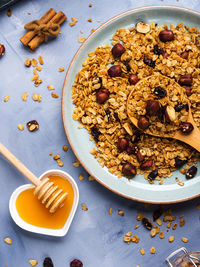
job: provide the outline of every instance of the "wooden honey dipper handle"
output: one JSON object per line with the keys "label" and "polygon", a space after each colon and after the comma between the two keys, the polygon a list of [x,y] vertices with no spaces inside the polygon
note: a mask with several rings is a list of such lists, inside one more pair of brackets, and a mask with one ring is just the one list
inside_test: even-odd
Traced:
{"label": "wooden honey dipper handle", "polygon": [[33,184],[37,187],[38,186],[41,184],[41,181],[26,167],[25,166],[22,162],[13,155],[4,145],[0,143],[0,153],[13,165]]}

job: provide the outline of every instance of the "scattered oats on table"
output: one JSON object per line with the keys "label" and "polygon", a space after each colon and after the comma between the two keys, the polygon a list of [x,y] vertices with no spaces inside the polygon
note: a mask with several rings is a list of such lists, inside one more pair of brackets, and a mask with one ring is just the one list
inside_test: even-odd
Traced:
{"label": "scattered oats on table", "polygon": [[82,210],[87,211],[88,209],[88,207],[86,205],[82,204],[81,205]]}
{"label": "scattered oats on table", "polygon": [[79,21],[74,17],[72,17],[71,19],[72,21],[68,24],[72,27],[76,25],[75,24]]}
{"label": "scattered oats on table", "polygon": [[24,126],[22,124],[18,124],[17,126],[20,131],[23,131],[24,130]]}
{"label": "scattered oats on table", "polygon": [[69,148],[67,145],[65,145],[62,147],[63,151],[67,152]]}
{"label": "scattered oats on table", "polygon": [[84,37],[79,37],[78,40],[79,43],[83,43],[84,42],[86,38]]}
{"label": "scattered oats on table", "polygon": [[65,70],[64,67],[59,67],[59,72],[63,72]]}
{"label": "scattered oats on table", "polygon": [[155,247],[151,247],[150,252],[151,254],[155,254],[156,252],[156,251]]}
{"label": "scattered oats on table", "polygon": [[90,181],[94,181],[95,179],[93,176],[89,175],[88,180]]}
{"label": "scattered oats on table", "polygon": [[59,95],[56,93],[52,92],[51,94],[52,98],[59,98]]}
{"label": "scattered oats on table", "polygon": [[37,60],[33,58],[31,61],[31,62],[32,67],[35,67],[38,63],[38,61]]}
{"label": "scattered oats on table", "polygon": [[75,167],[79,167],[80,165],[80,163],[77,159],[77,161],[73,163],[74,168]]}
{"label": "scattered oats on table", "polygon": [[39,56],[38,59],[39,62],[42,66],[44,63],[44,61],[42,56]]}
{"label": "scattered oats on table", "polygon": [[80,181],[84,180],[84,178],[83,174],[81,174],[80,173],[79,178]]}
{"label": "scattered oats on table", "polygon": [[41,71],[42,69],[43,68],[39,65],[37,65],[36,68],[37,71]]}
{"label": "scattered oats on table", "polygon": [[53,159],[56,160],[60,159],[60,155],[57,154],[53,156]]}
{"label": "scattered oats on table", "polygon": [[24,63],[26,67],[30,67],[31,65],[31,59],[26,59]]}
{"label": "scattered oats on table", "polygon": [[182,242],[187,243],[188,243],[188,238],[183,237],[181,238]]}
{"label": "scattered oats on table", "polygon": [[63,167],[64,165],[64,163],[59,159],[57,159],[57,163],[59,167]]}
{"label": "scattered oats on table", "polygon": [[24,102],[27,101],[28,93],[26,92],[22,94],[22,97],[21,97]]}
{"label": "scattered oats on table", "polygon": [[171,244],[174,240],[175,239],[174,236],[170,236],[168,239],[168,240]]}
{"label": "scattered oats on table", "polygon": [[145,251],[142,247],[140,250],[141,255],[145,255]]}
{"label": "scattered oats on table", "polygon": [[112,207],[110,207],[108,212],[110,216],[112,213]]}
{"label": "scattered oats on table", "polygon": [[35,101],[41,102],[41,95],[39,94],[32,94],[32,99]]}
{"label": "scattered oats on table", "polygon": [[123,217],[124,216],[124,212],[122,210],[118,210],[118,215],[119,215]]}
{"label": "scattered oats on table", "polygon": [[9,245],[13,244],[12,243],[12,239],[8,237],[4,239],[5,240],[3,241]]}
{"label": "scattered oats on table", "polygon": [[31,266],[36,266],[38,263],[38,261],[33,259],[30,259],[29,262]]}
{"label": "scattered oats on table", "polygon": [[4,96],[4,102],[7,102],[10,98],[10,96],[6,96],[5,98]]}

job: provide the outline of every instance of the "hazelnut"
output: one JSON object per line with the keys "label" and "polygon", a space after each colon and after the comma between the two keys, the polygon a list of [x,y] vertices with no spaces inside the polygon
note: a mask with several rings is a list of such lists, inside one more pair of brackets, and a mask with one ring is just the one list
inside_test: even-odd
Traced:
{"label": "hazelnut", "polygon": [[191,89],[192,91],[191,87],[187,86],[183,86],[184,89],[185,87],[186,93],[186,94],[188,97],[192,95]]}
{"label": "hazelnut", "polygon": [[185,74],[187,75],[182,75],[179,80],[179,84],[182,85],[191,86],[193,81],[192,75],[190,74]]}
{"label": "hazelnut", "polygon": [[134,177],[136,174],[136,170],[135,166],[130,163],[124,163],[122,169],[122,173],[126,176],[130,177]]}
{"label": "hazelnut", "polygon": [[144,130],[148,128],[149,126],[149,122],[148,118],[144,117],[146,116],[141,116],[138,120],[138,124],[137,124],[140,129]]}
{"label": "hazelnut", "polygon": [[158,115],[156,114],[158,113],[160,109],[160,105],[159,105],[158,101],[150,100],[148,100],[146,106],[146,111],[147,115],[152,116]]}
{"label": "hazelnut", "polygon": [[125,138],[119,138],[118,140],[117,147],[120,152],[122,152],[126,150],[128,146],[128,140]]}
{"label": "hazelnut", "polygon": [[121,57],[121,55],[125,52],[125,48],[119,43],[118,43],[114,45],[111,51],[114,58]]}
{"label": "hazelnut", "polygon": [[186,59],[188,58],[189,52],[185,51],[182,53],[181,54],[181,58]]}
{"label": "hazelnut", "polygon": [[170,30],[164,30],[159,33],[159,37],[160,41],[165,42],[171,41],[174,40],[174,33]]}
{"label": "hazelnut", "polygon": [[181,122],[180,127],[181,132],[185,134],[188,134],[192,132],[194,128],[194,126],[189,122]]}
{"label": "hazelnut", "polygon": [[138,81],[138,76],[134,74],[131,74],[129,77],[129,81],[130,85],[135,85]]}
{"label": "hazelnut", "polygon": [[0,57],[4,55],[5,52],[5,48],[3,44],[0,44]]}
{"label": "hazelnut", "polygon": [[171,122],[175,121],[176,117],[175,109],[171,106],[167,106],[165,110],[165,113],[166,121]]}
{"label": "hazelnut", "polygon": [[116,77],[120,76],[122,71],[121,72],[121,67],[118,65],[114,65],[108,69],[108,75],[111,77]]}
{"label": "hazelnut", "polygon": [[146,34],[147,33],[150,31],[150,25],[142,21],[140,23],[139,21],[136,25],[136,28],[137,32]]}
{"label": "hazelnut", "polygon": [[99,90],[96,94],[96,99],[97,103],[102,104],[108,100],[109,96],[109,90],[107,89],[103,89]]}
{"label": "hazelnut", "polygon": [[153,165],[153,161],[150,159],[145,161],[140,165],[140,168],[143,170],[145,170],[149,168]]}
{"label": "hazelnut", "polygon": [[164,52],[162,53],[163,59],[167,58],[169,55],[166,51],[162,51]]}
{"label": "hazelnut", "polygon": [[136,155],[138,162],[140,162],[144,161],[144,157],[145,158],[142,154],[140,150],[138,150]]}

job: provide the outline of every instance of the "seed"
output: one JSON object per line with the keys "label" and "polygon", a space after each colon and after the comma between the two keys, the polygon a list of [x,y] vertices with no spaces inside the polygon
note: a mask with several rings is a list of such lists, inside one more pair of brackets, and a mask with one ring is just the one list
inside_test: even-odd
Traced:
{"label": "seed", "polygon": [[167,96],[167,94],[166,90],[159,86],[157,86],[154,90],[153,94],[154,93],[158,98],[163,98]]}
{"label": "seed", "polygon": [[135,85],[138,81],[138,76],[134,74],[131,74],[129,77],[129,82],[131,85]]}
{"label": "seed", "polygon": [[83,264],[80,260],[76,259],[74,259],[74,260],[70,262],[70,267],[82,267],[83,265]]}
{"label": "seed", "polygon": [[46,257],[43,262],[43,267],[54,267],[52,260],[50,257]]}
{"label": "seed", "polygon": [[186,172],[186,174],[185,174],[187,179],[191,179],[192,178],[196,175],[197,171],[197,167],[193,165],[193,166],[189,168]]}
{"label": "seed", "polygon": [[180,131],[184,134],[188,134],[192,132],[194,128],[194,126],[189,122],[181,122],[180,126],[179,127]]}
{"label": "seed", "polygon": [[121,76],[121,71],[122,73],[121,68],[119,65],[114,65],[108,69],[108,75],[111,77],[117,77]]}
{"label": "seed", "polygon": [[146,116],[142,116],[138,119],[138,123],[137,124],[140,129],[144,130],[148,128],[149,126],[149,122],[148,118],[144,117]]}
{"label": "seed", "polygon": [[125,138],[119,138],[118,141],[117,147],[120,152],[122,152],[126,150],[128,146],[128,140]]}
{"label": "seed", "polygon": [[149,219],[148,219],[145,217],[142,218],[142,223],[145,227],[147,230],[151,230],[153,226]]}
{"label": "seed", "polygon": [[107,89],[102,89],[96,93],[96,99],[97,103],[102,104],[106,102],[108,100],[109,96],[109,90]]}
{"label": "seed", "polygon": [[190,86],[183,86],[184,89],[185,87],[186,93],[186,94],[188,97],[192,95],[191,89],[192,90]]}
{"label": "seed", "polygon": [[188,58],[189,53],[187,51],[183,51],[185,52],[181,53],[181,58],[186,59]]}
{"label": "seed", "polygon": [[125,52],[125,48],[119,43],[118,43],[114,45],[111,51],[114,58],[122,57],[120,56]]}
{"label": "seed", "polygon": [[32,121],[27,122],[26,127],[27,125],[27,129],[31,132],[35,131],[39,129],[39,125],[37,121],[36,120],[32,120]]}
{"label": "seed", "polygon": [[141,164],[140,167],[142,170],[145,170],[149,168],[153,165],[153,161],[151,160],[147,160]]}
{"label": "seed", "polygon": [[2,57],[4,55],[5,51],[5,46],[2,44],[0,44],[0,57]]}
{"label": "seed", "polygon": [[177,156],[175,159],[175,165],[174,163],[175,168],[179,168],[183,166],[187,161],[188,160],[183,160],[181,159]]}
{"label": "seed", "polygon": [[138,150],[136,155],[138,162],[140,162],[144,161],[144,157],[145,158],[142,154],[140,150]]}
{"label": "seed", "polygon": [[174,40],[174,33],[170,30],[164,30],[159,33],[159,37],[160,41],[165,42],[171,41]]}
{"label": "seed", "polygon": [[146,111],[147,115],[152,116],[158,115],[156,114],[158,113],[160,109],[160,105],[159,105],[158,101],[150,100],[148,100],[146,104]]}
{"label": "seed", "polygon": [[150,67],[155,68],[155,61],[152,60],[152,59],[145,57],[143,61],[144,63]]}
{"label": "seed", "polygon": [[150,181],[155,180],[155,179],[158,175],[158,169],[154,169],[156,170],[151,171],[148,176],[148,178]]}
{"label": "seed", "polygon": [[139,22],[136,24],[136,28],[137,32],[145,34],[149,32],[150,30],[150,25],[142,21],[140,22]]}
{"label": "seed", "polygon": [[176,116],[175,109],[171,106],[167,106],[165,110],[165,113],[166,121],[171,122],[175,121],[176,120]]}
{"label": "seed", "polygon": [[193,81],[192,75],[190,74],[185,74],[187,75],[182,75],[179,80],[179,84],[182,85],[191,86]]}
{"label": "seed", "polygon": [[135,166],[130,163],[124,163],[122,168],[122,172],[125,176],[133,178],[131,177],[134,177],[136,174],[136,170]]}
{"label": "seed", "polygon": [[159,55],[163,54],[163,50],[161,48],[160,49],[158,45],[154,45],[154,49],[153,50],[154,54]]}

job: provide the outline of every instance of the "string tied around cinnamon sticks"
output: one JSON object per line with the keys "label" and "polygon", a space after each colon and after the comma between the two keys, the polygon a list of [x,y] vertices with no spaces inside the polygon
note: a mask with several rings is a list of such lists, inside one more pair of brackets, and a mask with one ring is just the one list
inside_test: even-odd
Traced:
{"label": "string tied around cinnamon sticks", "polygon": [[34,20],[28,23],[24,26],[25,29],[30,31],[34,31],[35,34],[40,37],[44,38],[44,41],[47,42],[49,37],[56,38],[58,34],[60,31],[60,25],[55,23],[48,22],[47,24],[42,23],[38,20]]}

